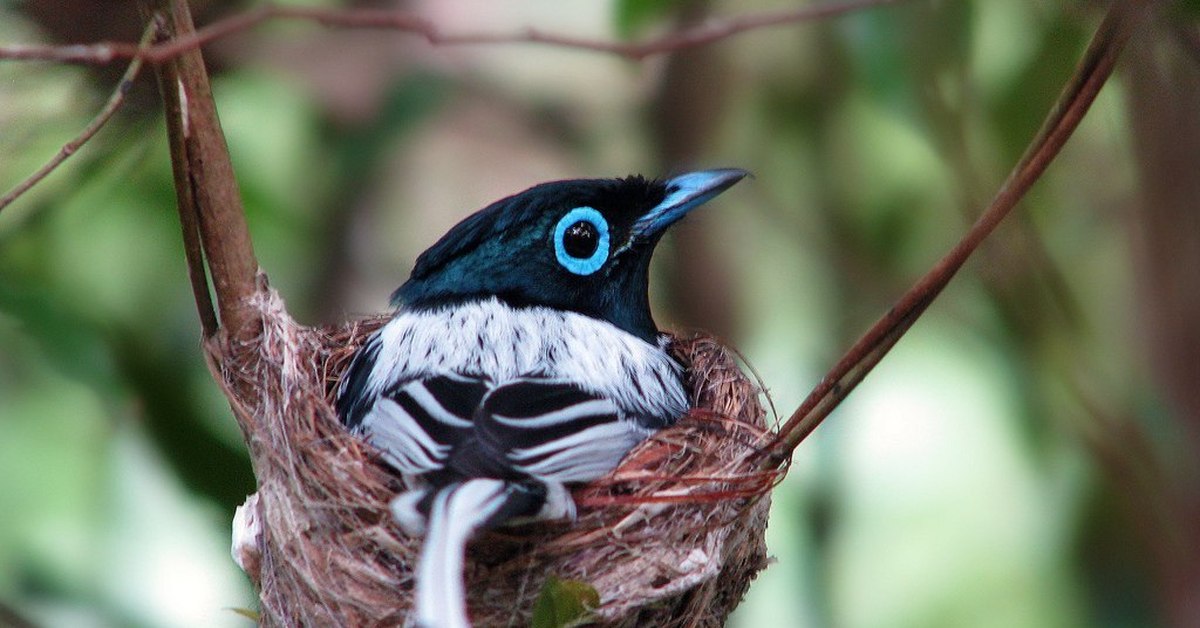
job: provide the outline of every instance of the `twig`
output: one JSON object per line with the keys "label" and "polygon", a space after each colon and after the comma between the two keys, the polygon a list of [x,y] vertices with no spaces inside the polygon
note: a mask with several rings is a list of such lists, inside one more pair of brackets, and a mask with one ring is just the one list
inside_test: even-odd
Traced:
{"label": "twig", "polygon": [[[193,186],[204,182],[195,180],[187,166],[188,160],[185,138],[189,135],[186,124],[188,103],[181,87],[178,68],[171,62],[157,68],[156,79],[163,100],[164,118],[168,131],[172,165],[173,180],[186,262],[189,278],[204,338],[209,338],[219,329],[219,323],[209,288],[207,269],[205,265],[198,208]],[[150,18],[157,28],[166,31],[165,18],[153,13]]]}
{"label": "twig", "polygon": [[[206,338],[216,332],[217,324],[206,279],[206,269],[210,272],[221,324],[232,341],[244,341],[255,336],[258,318],[247,300],[256,292],[258,265],[254,253],[235,176],[212,98],[209,80],[199,48],[192,47],[157,68],[160,90],[164,103],[173,170],[190,278]],[[194,28],[186,0],[141,0],[168,43],[173,39],[192,37]]]}
{"label": "twig", "polygon": [[[16,185],[0,199],[0,212],[49,175],[86,143],[111,119],[123,104],[126,96],[140,72],[144,60],[139,56],[135,56],[104,106],[80,134],[65,144],[55,156],[30,176]],[[138,45],[140,49],[146,49],[149,45],[154,31],[153,26],[149,24],[146,28]]]}
{"label": "twig", "polygon": [[365,9],[337,9],[267,4],[227,17],[187,35],[146,48],[123,42],[57,46],[15,45],[0,46],[0,59],[21,60],[37,60],[96,65],[104,65],[119,59],[139,58],[156,64],[176,57],[184,52],[271,21],[299,21],[315,23],[329,27],[395,30],[419,36],[436,46],[540,44],[610,54],[636,60],[688,48],[706,45],[747,32],[834,17],[859,10],[898,3],[904,0],[840,0],[825,3],[710,20],[694,27],[639,42],[623,42],[579,37],[545,31],[532,27],[510,32],[448,32],[424,17],[408,11]]}
{"label": "twig", "polygon": [[899,299],[895,306],[867,331],[830,370],[783,426],[774,444],[773,454],[764,460],[764,466],[770,467],[788,459],[793,451],[864,378],[891,349],[953,277],[973,252],[992,232],[1043,173],[1073,132],[1113,70],[1117,58],[1151,3],[1143,0],[1129,0],[1111,5],[1074,74],[1035,138],[989,206],[953,249]]}

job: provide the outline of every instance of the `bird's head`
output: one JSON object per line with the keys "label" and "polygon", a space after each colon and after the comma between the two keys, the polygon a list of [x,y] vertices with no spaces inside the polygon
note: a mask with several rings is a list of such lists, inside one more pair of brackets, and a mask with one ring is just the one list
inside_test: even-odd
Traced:
{"label": "bird's head", "polygon": [[666,229],[692,210],[744,178],[748,173],[737,168],[692,172],[664,180],[648,180],[636,175],[621,179],[566,180],[542,184],[496,202],[460,222],[419,257],[409,279],[392,295],[395,306],[420,310],[495,297],[513,306],[543,306],[577,312],[603,320],[652,343],[657,332],[648,304],[648,265],[654,249]]}

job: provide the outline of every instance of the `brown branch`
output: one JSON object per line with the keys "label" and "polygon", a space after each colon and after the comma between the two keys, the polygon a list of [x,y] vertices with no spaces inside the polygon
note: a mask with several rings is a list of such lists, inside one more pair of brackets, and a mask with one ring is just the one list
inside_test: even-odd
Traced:
{"label": "brown branch", "polygon": [[[123,104],[126,96],[140,72],[144,60],[139,56],[135,56],[104,106],[84,129],[74,138],[65,144],[56,155],[30,176],[16,185],[0,199],[0,212],[44,179],[75,153],[97,133],[115,114]],[[149,45],[155,29],[148,25],[138,45],[139,50],[145,50]]]}
{"label": "brown branch", "polygon": [[1035,138],[989,206],[952,250],[899,299],[893,308],[871,327],[830,370],[782,427],[774,445],[775,450],[764,465],[771,466],[789,458],[792,452],[865,377],[890,350],[949,282],[969,257],[1007,215],[1042,174],[1073,132],[1113,70],[1117,58],[1151,3],[1145,0],[1116,1],[1109,9],[1075,72]]}
{"label": "brown branch", "polygon": [[393,30],[419,36],[436,46],[540,44],[587,51],[606,53],[634,60],[639,60],[688,48],[707,45],[747,32],[830,18],[860,10],[899,3],[903,0],[840,0],[825,3],[710,20],[696,26],[639,42],[623,42],[580,37],[544,31],[532,27],[510,32],[448,32],[422,16],[406,11],[367,9],[335,9],[267,4],[230,16],[207,26],[145,49],[131,43],[119,42],[58,46],[14,45],[0,46],[0,59],[19,60],[38,60],[97,65],[104,65],[119,59],[141,58],[152,63],[161,63],[203,45],[258,26],[268,21],[298,21],[314,23],[329,27]]}
{"label": "brown branch", "polygon": [[[206,338],[218,328],[206,280],[205,261],[209,270],[222,324],[232,339],[241,340],[254,335],[256,317],[248,306],[248,298],[255,293],[258,265],[254,254],[234,173],[211,94],[208,76],[200,50],[193,46],[157,68],[160,88],[164,102],[176,189],[190,278]],[[161,42],[192,36],[195,31],[186,0],[142,0],[159,28]]]}
{"label": "brown branch", "polygon": [[[209,289],[199,225],[199,212],[192,186],[192,179],[187,165],[189,161],[185,142],[180,139],[185,135],[183,123],[185,114],[183,107],[187,104],[179,98],[179,75],[175,64],[165,64],[156,69],[156,77],[164,108],[164,117],[168,130],[174,187],[188,274],[204,338],[210,337],[218,331],[219,323]],[[165,31],[166,27],[162,15],[154,14],[150,19],[157,29]],[[160,32],[159,37],[166,36]]]}

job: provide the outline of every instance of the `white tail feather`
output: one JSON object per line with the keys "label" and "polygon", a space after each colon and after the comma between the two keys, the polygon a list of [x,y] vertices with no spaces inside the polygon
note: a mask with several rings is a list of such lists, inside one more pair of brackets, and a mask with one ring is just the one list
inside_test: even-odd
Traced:
{"label": "white tail feather", "polygon": [[503,506],[506,500],[506,482],[492,479],[472,479],[440,490],[433,500],[417,575],[416,610],[417,625],[423,628],[469,628],[464,592],[463,571],[466,544],[474,532]]}

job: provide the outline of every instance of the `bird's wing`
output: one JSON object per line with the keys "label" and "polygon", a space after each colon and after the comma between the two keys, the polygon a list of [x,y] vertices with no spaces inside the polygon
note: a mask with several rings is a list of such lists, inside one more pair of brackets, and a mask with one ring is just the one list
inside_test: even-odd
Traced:
{"label": "bird's wing", "polygon": [[439,374],[394,385],[383,392],[362,419],[356,430],[364,435],[369,442],[381,450],[386,461],[401,472],[410,475],[423,474],[443,469],[450,455],[470,439],[473,431],[472,419],[490,387],[488,380],[452,374]]}
{"label": "bird's wing", "polygon": [[474,417],[475,439],[488,458],[502,464],[522,477],[560,483],[586,481],[600,477],[612,470],[632,447],[645,438],[650,431],[627,419],[613,400],[584,390],[570,382],[539,378],[522,378],[503,383],[486,394]]}
{"label": "bird's wing", "polygon": [[419,475],[445,471],[444,481],[482,477],[520,481],[532,479],[561,483],[588,481],[609,473],[629,450],[652,431],[624,416],[614,401],[560,379],[522,378],[495,385],[484,379],[453,374],[440,374],[395,385],[384,391],[356,429],[381,450],[388,463],[404,474]]}

